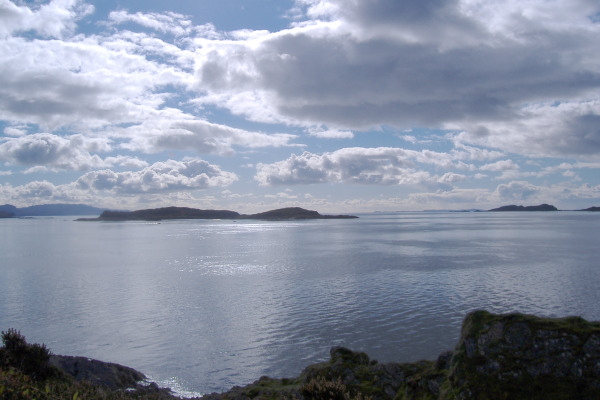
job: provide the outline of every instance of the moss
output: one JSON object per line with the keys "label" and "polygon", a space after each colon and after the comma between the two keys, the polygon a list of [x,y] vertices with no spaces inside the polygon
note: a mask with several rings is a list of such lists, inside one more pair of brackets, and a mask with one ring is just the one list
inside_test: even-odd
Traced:
{"label": "moss", "polygon": [[[579,317],[553,318],[542,318],[531,315],[512,313],[514,314],[497,315],[484,311],[474,311],[465,318],[460,340],[452,359],[449,380],[443,387],[442,394],[444,398],[489,399],[591,399],[600,398],[600,389],[598,385],[598,377],[585,376],[594,372],[594,365],[584,350],[584,345],[600,334],[600,323],[587,321]],[[598,351],[592,347],[591,352]]]}
{"label": "moss", "polygon": [[297,379],[273,379],[266,376],[243,388],[240,388],[239,393],[251,399],[257,398],[264,399],[280,399],[284,397],[292,399],[297,397],[297,395],[300,389],[301,381]]}

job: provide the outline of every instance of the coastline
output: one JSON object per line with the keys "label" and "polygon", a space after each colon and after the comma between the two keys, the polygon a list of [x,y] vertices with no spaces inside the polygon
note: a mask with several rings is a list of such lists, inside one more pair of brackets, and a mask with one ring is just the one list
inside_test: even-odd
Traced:
{"label": "coastline", "polygon": [[[236,386],[225,392],[206,394],[198,399],[210,400],[241,399],[321,399],[325,398],[364,399],[436,399],[440,400],[463,399],[600,399],[600,322],[589,322],[579,317],[545,318],[517,313],[505,314],[494,314],[481,310],[470,312],[464,319],[460,338],[454,349],[440,354],[436,360],[407,363],[396,362],[381,364],[364,353],[341,347],[332,347],[329,361],[307,366],[297,378],[278,378],[262,377],[245,387]],[[37,370],[57,368],[76,382],[102,388],[109,398],[116,393],[127,398],[173,399],[178,398],[169,388],[160,388],[155,382],[148,382],[145,374],[128,367],[80,357],[50,355]],[[6,365],[8,344],[0,349],[0,365]],[[0,391],[13,390],[5,381],[0,378]],[[27,345],[38,350],[43,345]]]}

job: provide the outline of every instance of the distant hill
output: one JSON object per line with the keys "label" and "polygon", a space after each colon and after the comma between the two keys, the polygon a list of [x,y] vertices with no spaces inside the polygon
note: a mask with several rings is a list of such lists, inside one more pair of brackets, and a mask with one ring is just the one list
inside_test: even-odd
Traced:
{"label": "distant hill", "polygon": [[14,212],[2,211],[0,211],[0,218],[10,218],[14,217]]}
{"label": "distant hill", "polygon": [[535,206],[509,205],[489,210],[490,211],[559,211],[555,206],[546,204],[542,204]]}
{"label": "distant hill", "polygon": [[356,216],[342,215],[322,215],[316,211],[308,210],[298,207],[290,207],[288,208],[283,208],[255,214],[241,216],[242,219],[255,219],[278,220],[301,219],[329,219],[352,218],[357,218]]}
{"label": "distant hill", "polygon": [[205,210],[183,207],[163,207],[165,208],[148,209],[132,211],[105,211],[96,219],[106,221],[141,220],[185,219],[234,219],[242,217],[239,213],[226,210]]}
{"label": "distant hill", "polygon": [[11,213],[16,217],[35,216],[63,216],[86,215],[100,215],[105,209],[98,208],[81,204],[54,204],[36,205],[22,208],[18,208],[9,204],[0,206],[0,212]]}
{"label": "distant hill", "polygon": [[600,211],[600,207],[594,206],[592,207],[590,207],[586,209],[580,210],[581,211],[591,211],[596,212]]}
{"label": "distant hill", "polygon": [[149,220],[153,221],[175,219],[219,219],[236,220],[249,219],[272,220],[293,220],[316,219],[326,219],[359,218],[355,216],[345,215],[322,215],[316,211],[307,210],[298,207],[294,207],[278,209],[256,214],[246,215],[240,214],[236,212],[227,210],[205,210],[183,207],[167,207],[162,208],[139,210],[126,212],[122,211],[105,211],[97,218],[80,218],[81,221],[116,221],[139,220]]}

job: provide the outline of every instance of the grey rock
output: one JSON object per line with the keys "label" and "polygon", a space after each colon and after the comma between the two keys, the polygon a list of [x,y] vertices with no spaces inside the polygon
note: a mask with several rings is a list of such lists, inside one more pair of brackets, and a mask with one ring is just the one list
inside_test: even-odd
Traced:
{"label": "grey rock", "polygon": [[73,377],[78,381],[87,381],[93,384],[105,387],[113,390],[118,389],[135,388],[137,384],[146,380],[146,376],[142,373],[132,368],[113,363],[104,362],[84,357],[79,357],[55,355],[50,356],[49,364],[60,369]]}

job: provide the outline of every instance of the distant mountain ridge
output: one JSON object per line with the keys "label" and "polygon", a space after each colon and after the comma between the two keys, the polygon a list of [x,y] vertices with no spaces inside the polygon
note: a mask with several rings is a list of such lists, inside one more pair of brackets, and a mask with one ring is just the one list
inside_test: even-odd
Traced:
{"label": "distant mountain ridge", "polygon": [[100,215],[107,208],[99,208],[81,204],[52,204],[36,205],[27,207],[19,208],[9,204],[0,205],[0,214],[13,214],[9,216],[17,217],[34,216],[73,216],[77,215],[81,216],[86,215]]}

